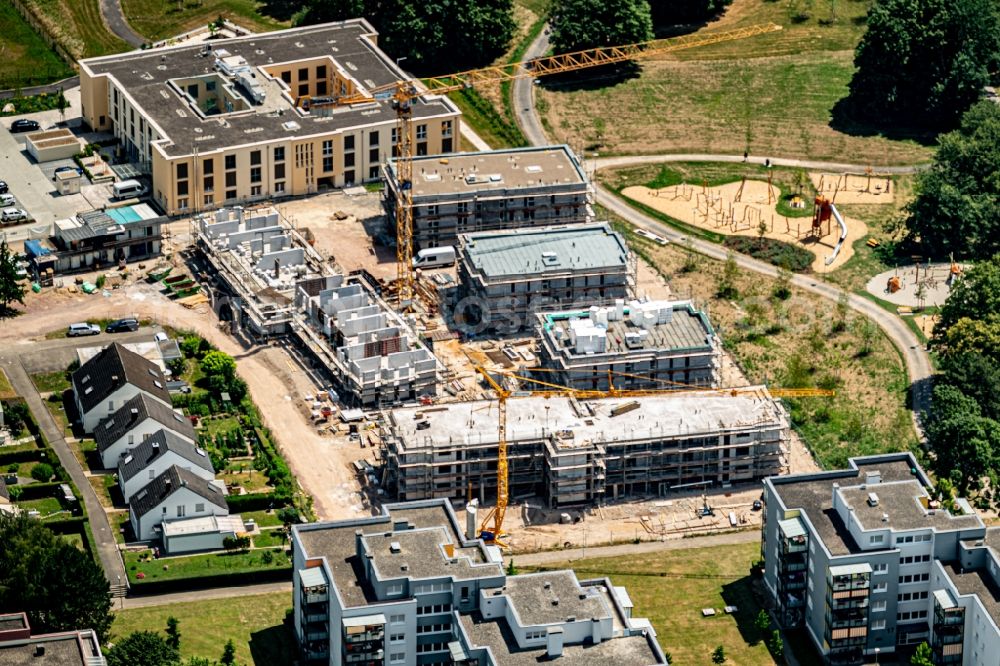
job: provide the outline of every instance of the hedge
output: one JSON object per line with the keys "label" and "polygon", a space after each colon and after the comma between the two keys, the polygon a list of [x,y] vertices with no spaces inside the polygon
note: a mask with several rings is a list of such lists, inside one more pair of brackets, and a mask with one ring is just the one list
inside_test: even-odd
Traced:
{"label": "hedge", "polygon": [[[35,447],[30,449],[22,449],[0,453],[0,467],[5,467],[11,463],[30,462],[40,461],[47,451],[52,451],[49,449],[43,449]],[[53,451],[51,456],[58,462]]]}
{"label": "hedge", "polygon": [[[46,521],[42,524],[56,534],[63,534],[84,533],[87,520],[85,516],[74,517],[57,520]],[[86,536],[83,541],[87,541]]]}
{"label": "hedge", "polygon": [[292,565],[285,567],[263,569],[251,572],[237,572],[196,577],[158,580],[154,579],[130,580],[130,593],[139,595],[152,594],[165,594],[170,593],[230,586],[241,586],[274,582],[292,581]]}
{"label": "hedge", "polygon": [[15,486],[23,489],[18,501],[25,501],[42,499],[56,496],[59,487],[61,482],[48,482],[44,483],[35,483]]}
{"label": "hedge", "polygon": [[272,493],[251,493],[243,495],[233,495],[227,496],[226,500],[231,512],[244,512],[283,508],[292,504],[292,497],[286,494]]}

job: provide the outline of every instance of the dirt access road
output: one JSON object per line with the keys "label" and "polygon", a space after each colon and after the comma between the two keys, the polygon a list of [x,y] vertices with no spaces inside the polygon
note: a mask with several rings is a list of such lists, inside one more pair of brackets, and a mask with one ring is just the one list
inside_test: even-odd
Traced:
{"label": "dirt access road", "polygon": [[162,325],[197,332],[221,350],[233,356],[254,400],[261,409],[265,423],[271,430],[299,482],[314,498],[314,509],[321,519],[335,519],[371,514],[363,508],[355,479],[349,470],[350,461],[371,451],[318,433],[300,412],[301,397],[316,388],[291,356],[281,348],[274,346],[245,349],[219,327],[215,316],[206,306],[196,311],[187,309],[161,295],[154,286],[139,282],[111,292],[109,296],[58,293],[48,288],[41,295],[28,294],[26,313],[0,324],[0,348],[13,350],[22,345],[26,353],[33,342],[43,339],[45,333],[90,318],[110,318],[128,316],[151,319]]}

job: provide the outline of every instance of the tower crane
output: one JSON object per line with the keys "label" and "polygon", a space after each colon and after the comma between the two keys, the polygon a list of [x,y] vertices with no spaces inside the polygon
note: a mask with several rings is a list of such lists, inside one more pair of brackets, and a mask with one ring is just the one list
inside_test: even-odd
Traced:
{"label": "tower crane", "polygon": [[596,48],[460,72],[424,79],[419,88],[413,80],[402,80],[365,90],[332,97],[327,101],[311,100],[311,108],[357,104],[389,99],[396,113],[396,138],[394,146],[399,187],[395,208],[396,225],[397,303],[401,310],[409,310],[414,294],[414,269],[412,263],[412,171],[412,118],[414,101],[422,95],[439,95],[479,85],[576,71],[594,67],[653,57],[686,49],[747,38],[782,30],[781,26],[774,24],[762,24],[709,34],[694,34],[663,40],[656,40],[620,46]]}
{"label": "tower crane", "polygon": [[[495,507],[483,518],[480,527],[480,535],[486,543],[504,546],[506,534],[503,528],[505,515],[509,500],[509,486],[506,429],[507,401],[513,393],[494,378],[494,374],[521,382],[528,382],[545,388],[520,391],[521,395],[550,397],[563,396],[585,399],[676,395],[685,391],[714,392],[720,395],[735,397],[754,389],[747,387],[703,388],[677,384],[675,388],[623,390],[614,388],[611,379],[612,375],[636,376],[609,371],[609,389],[579,389],[503,371],[492,374],[482,366],[475,366],[477,371],[497,396],[498,414],[497,498]],[[836,395],[834,390],[815,388],[775,388],[767,389],[773,398],[830,397]]]}

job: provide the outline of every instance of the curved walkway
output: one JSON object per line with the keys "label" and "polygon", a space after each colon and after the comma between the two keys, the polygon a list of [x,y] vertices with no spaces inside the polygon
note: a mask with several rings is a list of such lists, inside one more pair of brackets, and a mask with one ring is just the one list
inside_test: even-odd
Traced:
{"label": "curved walkway", "polygon": [[[914,426],[919,436],[924,437],[918,416],[930,405],[930,381],[933,371],[929,357],[918,338],[901,319],[869,300],[823,281],[821,276],[795,274],[791,280],[795,286],[836,302],[846,293],[850,307],[875,322],[897,347],[903,357],[911,385],[911,407]],[[596,198],[598,203],[635,226],[652,231],[673,242],[686,241],[697,251],[716,260],[725,260],[729,251],[723,247],[700,239],[692,238],[633,208],[611,191],[595,182]],[[546,145],[550,143],[544,131],[535,107],[533,78],[515,80],[512,92],[515,116],[529,143],[533,145]],[[597,159],[597,168],[675,161],[743,162],[743,155],[676,154],[612,157]],[[770,164],[837,171],[864,171],[866,166],[794,159],[770,158]],[[737,253],[735,259],[740,268],[773,277],[777,276],[777,267]],[[547,29],[526,49],[525,59],[540,57],[549,49]],[[883,172],[898,174],[919,171],[923,166],[894,166],[881,168]],[[753,157],[749,161],[762,165],[765,157]]]}
{"label": "curved walkway", "polygon": [[129,24],[125,17],[121,4],[121,0],[100,0],[100,12],[103,20],[107,27],[116,35],[133,47],[138,48],[149,41],[134,31]]}

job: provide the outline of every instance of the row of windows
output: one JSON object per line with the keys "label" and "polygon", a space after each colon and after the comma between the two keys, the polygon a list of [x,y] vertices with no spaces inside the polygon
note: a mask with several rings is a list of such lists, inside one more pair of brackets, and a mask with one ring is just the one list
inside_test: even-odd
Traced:
{"label": "row of windows", "polygon": [[910,592],[902,593],[898,594],[897,598],[898,602],[903,602],[921,600],[926,600],[928,597],[928,592],[927,590],[919,592]]}
{"label": "row of windows", "polygon": [[440,604],[421,606],[417,608],[417,616],[432,614],[437,614],[451,612],[453,606],[449,603],[447,604]]}
{"label": "row of windows", "polygon": [[417,627],[417,634],[438,633],[451,630],[451,625],[450,621],[445,623],[438,623],[420,626]]}
{"label": "row of windows", "polygon": [[913,574],[901,575],[899,578],[899,584],[905,584],[919,582],[925,582],[929,580],[929,573],[923,573],[919,574]]}
{"label": "row of windows", "polygon": [[447,642],[433,642],[435,643],[418,644],[417,651],[419,653],[435,652],[447,650]]}
{"label": "row of windows", "polygon": [[906,565],[918,563],[925,563],[929,562],[931,558],[931,554],[923,554],[925,555],[910,556],[900,557],[900,565]]}
{"label": "row of windows", "polygon": [[435,583],[433,584],[421,584],[413,586],[413,594],[416,595],[433,593],[438,592],[446,592],[451,591],[452,587],[450,583]]}
{"label": "row of windows", "polygon": [[899,612],[897,615],[897,621],[905,621],[925,619],[928,617],[928,610],[919,610],[917,611],[913,611]]}
{"label": "row of windows", "polygon": [[909,535],[896,537],[895,544],[927,542],[931,541],[932,537],[931,533],[919,535]]}

